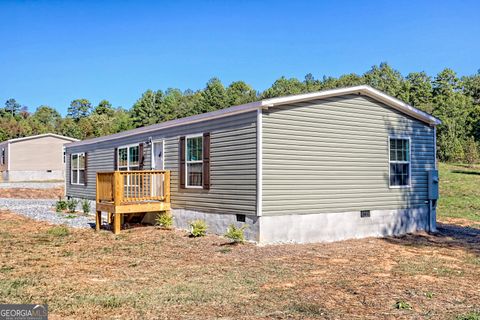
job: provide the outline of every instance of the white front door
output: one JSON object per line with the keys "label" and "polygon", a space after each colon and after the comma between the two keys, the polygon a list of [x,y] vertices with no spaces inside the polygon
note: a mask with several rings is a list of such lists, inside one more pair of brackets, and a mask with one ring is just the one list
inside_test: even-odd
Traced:
{"label": "white front door", "polygon": [[[163,141],[154,141],[152,144],[152,170],[164,170],[164,154]],[[152,191],[152,196],[159,196],[163,195],[163,175],[154,175],[152,182],[151,193]]]}
{"label": "white front door", "polygon": [[157,141],[152,143],[152,169],[157,170],[164,170],[164,158],[163,141]]}

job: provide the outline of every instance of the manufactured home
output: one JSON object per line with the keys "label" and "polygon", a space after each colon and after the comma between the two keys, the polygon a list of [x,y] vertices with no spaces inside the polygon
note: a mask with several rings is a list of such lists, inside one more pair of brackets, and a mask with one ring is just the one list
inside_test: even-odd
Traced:
{"label": "manufactured home", "polygon": [[78,141],[78,139],[73,138],[50,133],[43,134],[13,139],[11,139],[0,143],[0,180],[9,182],[28,181],[64,180],[65,172],[65,159],[63,145],[71,142]]}
{"label": "manufactured home", "polygon": [[[436,168],[436,126],[441,122],[434,117],[369,86],[351,87],[269,99],[135,129],[107,136],[66,144],[67,168],[66,194],[70,197],[97,201],[97,211],[124,213],[170,210],[178,228],[188,228],[190,220],[203,219],[212,233],[224,234],[229,224],[247,225],[246,234],[248,239],[262,243],[292,242],[301,243],[387,235],[435,229],[435,207],[438,194],[438,178]],[[144,204],[136,209],[132,201]],[[101,213],[97,218],[97,225],[102,223]],[[123,220],[116,219],[118,229]],[[108,203],[118,206],[108,208]]]}

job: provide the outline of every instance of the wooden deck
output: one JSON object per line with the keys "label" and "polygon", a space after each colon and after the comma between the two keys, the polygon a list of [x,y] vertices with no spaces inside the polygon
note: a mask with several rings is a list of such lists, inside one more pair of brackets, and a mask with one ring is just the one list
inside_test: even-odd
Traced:
{"label": "wooden deck", "polygon": [[96,230],[99,230],[101,225],[101,212],[107,212],[107,222],[113,225],[113,231],[116,235],[120,232],[122,220],[127,216],[151,212],[170,211],[170,171],[150,170],[144,171],[127,171],[97,172],[96,185]]}

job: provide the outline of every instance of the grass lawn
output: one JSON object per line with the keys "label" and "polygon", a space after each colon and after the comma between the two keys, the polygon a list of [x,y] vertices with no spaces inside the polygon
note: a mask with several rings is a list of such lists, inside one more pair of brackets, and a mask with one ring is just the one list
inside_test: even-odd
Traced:
{"label": "grass lawn", "polygon": [[437,216],[440,221],[450,218],[468,220],[474,223],[480,224],[480,165],[472,168],[464,165],[444,164],[442,162],[439,166],[440,174],[440,198],[437,212]]}
{"label": "grass lawn", "polygon": [[370,319],[374,318],[393,319],[458,319],[463,315],[480,315],[480,229],[466,229],[461,237],[446,225],[442,227],[445,234],[434,236],[426,234],[410,235],[396,238],[351,240],[331,244],[287,245],[261,247],[250,244],[233,246],[221,237],[188,238],[182,231],[168,231],[147,227],[125,230],[118,237],[107,231],[75,230],[34,221],[3,211],[0,216],[0,303],[49,303],[50,319],[210,319],[214,318],[235,319],[312,319]]}
{"label": "grass lawn", "polygon": [[423,233],[383,239],[360,239],[327,244],[257,246],[252,244],[230,245],[226,239],[211,235],[201,238],[190,238],[183,232],[144,227],[127,230],[116,236],[107,231],[75,230],[30,220],[8,212],[0,212],[0,303],[45,303],[49,305],[50,319],[315,319],[480,319],[480,223],[479,176],[477,170],[458,165],[441,165],[441,198],[438,211],[440,233],[435,235]]}

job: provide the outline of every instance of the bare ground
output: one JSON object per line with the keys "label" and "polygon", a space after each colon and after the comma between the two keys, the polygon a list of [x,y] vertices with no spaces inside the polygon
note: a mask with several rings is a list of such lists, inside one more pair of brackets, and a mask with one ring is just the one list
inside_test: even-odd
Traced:
{"label": "bare ground", "polygon": [[[160,230],[153,227],[134,228],[116,236],[107,231],[73,230],[66,236],[52,234],[52,225],[34,221],[3,211],[0,215],[0,303],[48,303],[52,319],[70,318],[83,319],[113,318],[117,319],[146,318],[175,319],[203,319],[207,318],[244,319],[454,319],[459,315],[480,309],[480,228],[455,226],[451,221],[441,225],[439,235],[417,234],[394,238],[353,240],[328,244],[260,246],[249,244],[232,246],[222,237],[188,238],[184,232]],[[407,302],[413,309],[397,309],[394,305],[398,302]]]}
{"label": "bare ground", "polygon": [[64,197],[64,190],[63,186],[58,188],[44,189],[17,188],[4,188],[0,189],[0,198],[6,198],[27,199],[56,199]]}

